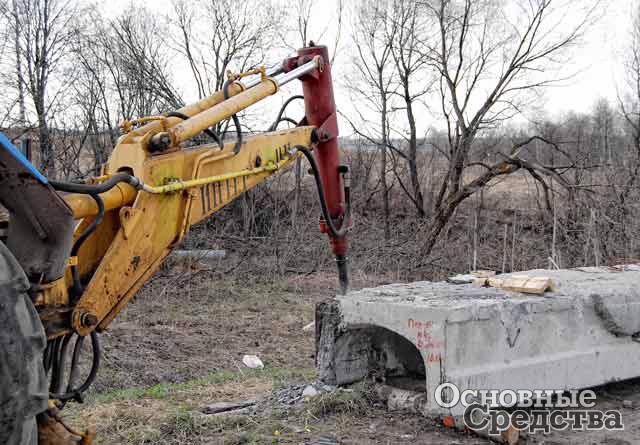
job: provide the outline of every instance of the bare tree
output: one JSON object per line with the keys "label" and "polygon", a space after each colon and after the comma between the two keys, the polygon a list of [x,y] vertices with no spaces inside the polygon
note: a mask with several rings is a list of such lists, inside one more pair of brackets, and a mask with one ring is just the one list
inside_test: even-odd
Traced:
{"label": "bare tree", "polygon": [[[20,45],[18,5],[14,0],[0,1],[0,38],[2,42],[0,46],[0,61],[4,62],[0,75],[0,79],[3,89],[2,102],[3,114],[0,120],[1,125],[12,126],[16,125],[24,129],[27,123],[26,118],[26,106],[23,80],[22,59],[20,52]],[[17,115],[14,111],[16,106],[18,110]]]}
{"label": "bare tree", "polygon": [[[377,146],[380,154],[379,182],[381,186],[383,204],[385,240],[390,238],[390,186],[388,182],[388,158],[389,134],[391,106],[390,102],[397,86],[395,80],[396,72],[392,57],[392,39],[395,33],[387,27],[394,25],[389,16],[389,3],[385,0],[363,1],[359,3],[355,12],[357,17],[354,26],[354,44],[357,57],[354,65],[356,78],[352,85],[352,90],[368,111],[379,118],[377,123],[371,122],[364,113],[357,110],[361,124],[356,124],[353,120],[349,120],[355,132]],[[368,129],[375,129],[374,133]]]}
{"label": "bare tree", "polygon": [[49,120],[64,92],[72,82],[68,77],[52,88],[54,74],[62,74],[76,28],[73,22],[78,9],[75,1],[49,0],[14,0],[9,13],[14,19],[10,21],[15,37],[16,60],[21,61],[19,73],[19,92],[23,86],[34,107],[37,124],[41,167],[45,173],[52,177],[56,177],[55,156]]}
{"label": "bare tree", "polygon": [[166,44],[161,37],[166,31],[150,10],[140,9],[135,16],[126,13],[109,23],[109,34],[105,35],[105,47],[109,52],[113,79],[121,96],[122,114],[127,118],[137,115],[146,115],[182,106],[183,102],[171,81],[170,66],[170,57],[166,51]]}
{"label": "bare tree", "polygon": [[[564,50],[575,45],[591,18],[596,4],[591,2],[576,9],[575,2],[557,2],[549,0],[517,0],[506,7],[502,2],[491,0],[471,1],[438,0],[428,6],[434,19],[437,32],[429,36],[428,55],[432,67],[440,76],[439,86],[441,113],[448,130],[448,146],[445,154],[448,166],[435,199],[432,222],[428,229],[424,244],[424,253],[430,253],[443,229],[459,204],[485,186],[493,179],[524,168],[549,191],[544,181],[545,176],[564,182],[551,168],[527,161],[520,156],[521,150],[527,143],[536,140],[553,149],[559,147],[540,137],[534,136],[514,145],[501,161],[490,165],[483,162],[474,162],[471,155],[479,135],[518,114],[526,104],[527,94],[558,81],[559,77],[554,71],[564,60]],[[482,166],[484,173],[469,179],[470,167]],[[566,25],[566,15],[570,10],[576,18],[571,27]]]}
{"label": "bare tree", "polygon": [[603,163],[608,163],[613,162],[614,153],[612,150],[611,137],[613,133],[614,117],[614,111],[606,98],[601,98],[596,101],[593,112],[593,134],[596,147],[594,147],[599,154],[599,160]]}
{"label": "bare tree", "polygon": [[93,25],[85,27],[78,35],[73,49],[77,67],[78,75],[73,87],[74,92],[75,104],[78,109],[79,119],[88,132],[89,149],[93,152],[93,172],[98,175],[101,165],[106,161],[111,149],[116,143],[117,135],[117,120],[124,118],[117,111],[118,101],[112,99],[121,96],[114,91],[113,84],[110,74],[109,64],[113,63],[110,50],[104,44],[110,40],[105,38],[108,33],[108,29],[103,22],[97,11],[93,10],[87,16]]}
{"label": "bare tree", "polygon": [[419,216],[425,217],[424,199],[418,171],[418,142],[416,116],[416,106],[418,101],[430,91],[432,85],[431,74],[426,72],[428,61],[428,51],[425,50],[422,38],[428,31],[428,21],[423,3],[415,0],[395,0],[392,4],[392,14],[390,18],[393,22],[390,28],[391,34],[387,36],[391,43],[391,53],[393,57],[400,86],[397,94],[401,97],[404,114],[408,128],[408,136],[404,131],[396,132],[406,144],[406,149],[397,146],[389,140],[389,145],[393,152],[403,159],[407,164],[410,182],[410,188],[405,185],[400,175],[396,174],[399,184],[414,205]]}
{"label": "bare tree", "polygon": [[[315,4],[314,0],[298,0],[295,4],[294,12],[296,20],[296,40],[304,46],[306,45],[309,40],[309,29],[311,21],[311,16],[313,8]],[[295,50],[295,45],[291,48]]]}
{"label": "bare tree", "polygon": [[17,0],[12,0],[12,12],[14,24],[14,37],[16,68],[16,81],[18,93],[19,119],[19,125],[24,126],[26,123],[26,110],[24,88],[23,82],[22,59],[20,49],[19,13]]}
{"label": "bare tree", "polygon": [[201,97],[208,95],[222,87],[228,70],[243,71],[264,62],[274,43],[280,23],[280,13],[271,3],[254,0],[235,2],[231,0],[200,0],[190,3],[180,0],[176,0],[173,5],[177,19],[175,25],[178,30],[178,36],[174,37],[174,43],[178,50],[187,61]]}
{"label": "bare tree", "polygon": [[[329,19],[318,20],[319,14],[319,8],[327,8],[327,2],[319,2],[316,0],[296,0],[290,9],[288,15],[291,18],[284,23],[295,23],[291,27],[283,26],[280,35],[281,39],[289,49],[294,50],[306,46],[311,42],[322,43],[326,44],[333,52],[331,59],[332,65],[340,48],[345,3],[344,0],[337,0],[335,11]],[[325,37],[332,30],[335,39],[331,42],[324,42]],[[331,28],[335,25],[335,29]]]}
{"label": "bare tree", "polygon": [[122,120],[153,114],[180,107],[183,102],[172,78],[172,59],[163,36],[168,32],[164,26],[151,11],[140,7],[135,16],[124,14],[109,21],[102,20],[98,12],[94,10],[88,18],[93,26],[87,28],[79,35],[73,48],[75,57],[78,64],[79,82],[74,86],[80,100],[79,106],[96,113],[89,121],[97,121],[98,127],[105,128],[115,134],[115,125]]}
{"label": "bare tree", "polygon": [[174,37],[177,43],[179,50],[187,60],[197,87],[199,98],[203,98],[209,91],[205,76],[207,71],[200,64],[204,65],[204,59],[199,49],[199,45],[194,45],[195,34],[194,25],[196,21],[196,9],[190,6],[192,5],[183,0],[176,0],[173,4],[175,15],[175,25],[178,29],[179,35]]}
{"label": "bare tree", "polygon": [[629,194],[637,182],[640,171],[640,6],[638,6],[633,21],[630,42],[625,63],[626,81],[626,94],[619,96],[619,101],[620,109],[628,129],[631,141],[631,153],[630,172],[627,182],[623,184],[619,193],[620,200],[624,204]]}
{"label": "bare tree", "polygon": [[0,71],[0,80],[4,93],[0,98],[0,105],[1,109],[0,120],[0,126],[6,126],[11,125],[12,112],[14,107],[18,102],[17,97],[12,94],[18,82],[15,70],[15,65],[7,61],[12,59],[15,60],[11,52],[11,45],[17,41],[11,26],[9,22],[12,20],[11,9],[7,6],[6,2],[0,2],[0,63],[5,62]]}
{"label": "bare tree", "polygon": [[595,150],[601,154],[603,168],[592,175],[594,182],[602,182],[598,195],[590,203],[590,209],[593,213],[590,233],[592,234],[594,256],[602,255],[610,258],[616,253],[626,259],[634,258],[633,247],[636,237],[630,228],[634,226],[637,219],[638,184],[640,175],[640,6],[636,5],[635,13],[632,18],[632,28],[623,63],[626,83],[618,95],[619,110],[622,117],[621,129],[625,137],[622,143],[616,140],[615,116],[605,101],[599,101],[594,109],[593,116]]}

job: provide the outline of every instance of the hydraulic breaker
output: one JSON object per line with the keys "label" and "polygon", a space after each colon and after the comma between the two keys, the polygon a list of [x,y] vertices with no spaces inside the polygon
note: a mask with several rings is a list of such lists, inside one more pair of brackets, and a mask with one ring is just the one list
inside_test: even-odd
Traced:
{"label": "hydraulic breaker", "polygon": [[306,124],[316,127],[316,144],[314,152],[318,167],[329,215],[320,217],[320,229],[322,233],[327,233],[330,239],[331,247],[338,268],[341,291],[345,293],[348,286],[347,263],[347,251],[348,245],[346,233],[351,223],[348,217],[348,202],[345,195],[349,189],[348,168],[340,165],[340,156],[338,144],[338,128],[329,54],[326,46],[314,46],[312,42],[309,47],[300,49],[297,57],[289,59],[284,66],[285,71],[293,72],[318,57],[323,61],[321,67],[301,77],[305,107]]}

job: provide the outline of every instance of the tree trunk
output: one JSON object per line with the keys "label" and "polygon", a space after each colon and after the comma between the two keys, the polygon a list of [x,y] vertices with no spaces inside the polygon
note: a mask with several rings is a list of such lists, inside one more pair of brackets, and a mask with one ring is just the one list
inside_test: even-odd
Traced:
{"label": "tree trunk", "polygon": [[406,106],[407,119],[410,127],[410,134],[408,152],[407,151],[410,177],[412,188],[414,202],[418,216],[422,218],[425,217],[426,213],[424,207],[424,199],[421,188],[417,167],[417,133],[414,113],[413,112],[412,101],[408,89],[408,78],[407,81],[403,82],[405,91],[404,97]]}
{"label": "tree trunk", "polygon": [[[387,145],[388,141],[387,128],[387,102],[383,91],[381,117],[381,134],[382,138],[381,149],[381,169],[380,167],[381,182],[383,189],[383,201],[384,223],[384,233],[385,241],[390,240],[390,228],[389,219],[390,215],[389,194],[389,188],[387,182]],[[382,79],[380,84],[382,85]]]}
{"label": "tree trunk", "polygon": [[384,223],[384,234],[385,240],[390,240],[390,225],[389,220],[390,214],[389,193],[389,189],[387,181],[387,153],[385,144],[382,144],[381,149],[381,163],[380,168],[381,182],[383,190],[383,201]]}
{"label": "tree trunk", "polygon": [[36,111],[38,122],[39,145],[40,157],[40,165],[45,175],[50,178],[56,178],[56,170],[55,165],[54,152],[46,117],[44,101],[44,93],[39,95],[37,102]]}
{"label": "tree trunk", "polygon": [[22,128],[26,126],[26,113],[24,89],[22,73],[22,60],[20,48],[20,26],[19,13],[16,0],[13,0],[15,35],[16,68],[19,106],[19,124]]}
{"label": "tree trunk", "polygon": [[425,241],[424,252],[425,257],[431,253],[435,245],[440,234],[448,222],[458,204],[445,204],[435,213]]}
{"label": "tree trunk", "polygon": [[457,193],[449,193],[444,201],[436,210],[427,233],[422,254],[426,257],[430,255],[435,245],[440,234],[451,218],[458,206],[466,199],[478,192],[482,193],[483,189],[493,178],[510,174],[520,169],[520,165],[512,162],[502,162],[491,167],[491,169],[463,187],[458,187]]}

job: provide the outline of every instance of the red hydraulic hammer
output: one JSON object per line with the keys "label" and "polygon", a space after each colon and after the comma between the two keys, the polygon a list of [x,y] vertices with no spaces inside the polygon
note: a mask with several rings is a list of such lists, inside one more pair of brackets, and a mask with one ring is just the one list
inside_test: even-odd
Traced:
{"label": "red hydraulic hammer", "polygon": [[347,263],[347,251],[348,245],[346,233],[351,224],[348,167],[340,164],[340,157],[338,143],[338,127],[329,56],[327,46],[316,46],[310,41],[310,46],[298,50],[298,55],[284,62],[284,71],[288,72],[310,61],[319,56],[321,60],[319,69],[313,71],[300,78],[302,83],[305,106],[305,123],[316,127],[314,156],[320,176],[315,179],[319,186],[321,203],[326,209],[328,214],[323,214],[320,219],[320,232],[328,234],[331,246],[338,268],[341,291],[345,293],[348,286]]}

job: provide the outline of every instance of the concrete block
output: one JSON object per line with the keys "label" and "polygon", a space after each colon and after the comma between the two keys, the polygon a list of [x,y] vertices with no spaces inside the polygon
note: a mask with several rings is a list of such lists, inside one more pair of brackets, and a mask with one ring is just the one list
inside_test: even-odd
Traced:
{"label": "concrete block", "polygon": [[543,276],[552,278],[556,289],[541,295],[529,295],[467,284],[422,282],[389,285],[351,292],[320,304],[316,313],[316,362],[320,379],[329,384],[346,384],[371,376],[384,380],[396,376],[407,376],[424,380],[427,397],[427,410],[436,414],[461,414],[452,410],[443,410],[433,401],[433,392],[440,383],[452,382],[462,389],[580,389],[640,376],[640,344],[634,339],[640,332],[640,268],[627,266],[594,270],[535,270],[518,273],[530,276]]}

